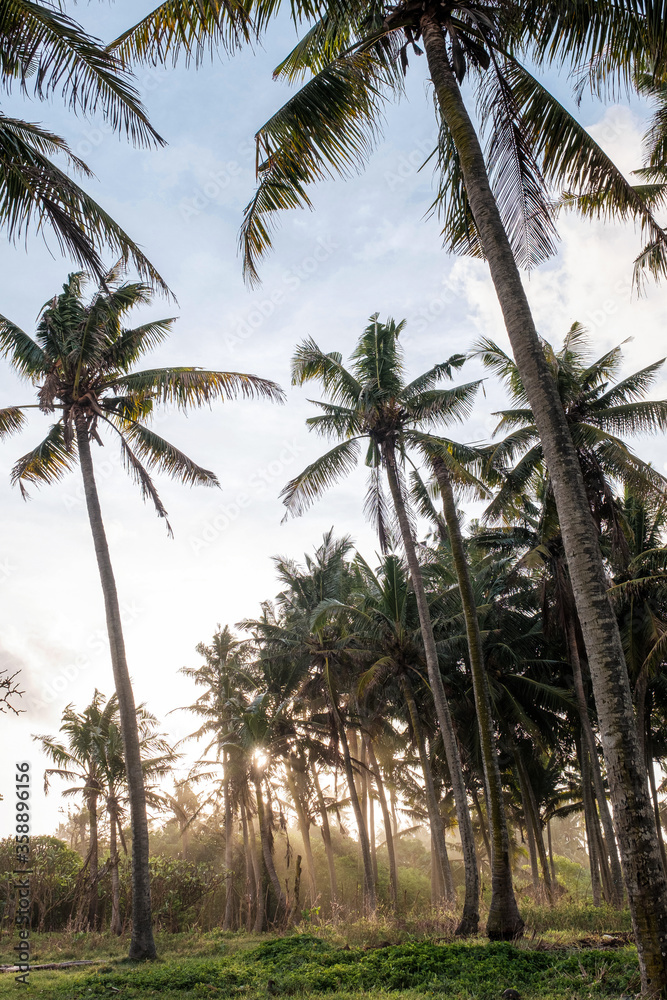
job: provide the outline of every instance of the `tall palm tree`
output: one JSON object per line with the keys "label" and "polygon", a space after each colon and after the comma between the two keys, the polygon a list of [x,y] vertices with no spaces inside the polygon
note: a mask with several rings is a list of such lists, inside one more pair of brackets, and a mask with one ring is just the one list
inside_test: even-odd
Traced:
{"label": "tall palm tree", "polygon": [[[475,382],[452,389],[438,387],[464,359],[456,355],[407,384],[398,338],[403,324],[380,323],[375,315],[352,353],[352,366],[346,370],[338,353],[324,354],[311,339],[298,347],[293,363],[293,383],[320,380],[329,398],[318,405],[325,413],[307,420],[309,427],[324,435],[343,441],[297,476],[283,491],[284,501],[292,513],[301,513],[312,501],[356,463],[361,440],[369,441],[366,462],[372,471],[365,509],[375,518],[383,548],[388,540],[387,510],[380,478],[385,471],[416,598],[429,678],[453,786],[466,869],[466,898],[460,933],[476,929],[478,917],[478,875],[472,827],[457,742],[439,668],[437,650],[407,500],[403,469],[411,450],[427,456],[436,454],[453,467],[461,467],[453,458],[464,448],[429,431],[461,420],[468,412],[479,384]],[[484,727],[485,775],[490,800],[496,802],[498,839],[494,845],[494,894],[486,931],[493,938],[514,937],[523,927],[513,893],[501,789],[494,759],[492,720],[481,658],[474,658],[476,702],[480,727]]]}
{"label": "tall palm tree", "polygon": [[[165,144],[150,124],[130,75],[119,59],[97,39],[91,36],[56,3],[35,0],[13,0],[0,4],[0,63],[2,70],[0,86],[6,95],[16,89],[42,102],[60,95],[71,110],[84,116],[100,112],[114,132],[125,133],[134,143],[145,146]],[[0,224],[12,242],[24,238],[31,227],[54,232],[59,248],[102,280],[105,272],[100,256],[104,246],[133,265],[144,280],[166,289],[157,271],[132,239],[69,175],[74,173],[90,179],[93,175],[84,162],[73,153],[66,140],[37,124],[0,113]],[[63,158],[70,174],[57,165],[54,157]]]}
{"label": "tall palm tree", "polygon": [[48,484],[59,480],[79,461],[104,598],[112,665],[122,727],[132,823],[132,871],[133,915],[130,957],[147,959],[156,956],[151,924],[148,828],[135,704],[127,665],[118,597],[95,479],[91,440],[101,444],[100,430],[111,431],[119,443],[124,464],[144,496],[152,501],[159,516],[166,518],[166,512],[149,471],[159,470],[188,485],[217,485],[217,478],[149,428],[146,422],[159,402],[172,402],[184,409],[239,395],[279,400],[283,395],[274,383],[246,374],[203,371],[189,366],[132,371],[135,362],[166,337],[174,320],[152,321],[130,330],[121,325],[131,307],[150,302],[150,289],[143,283],[120,282],[118,272],[113,272],[88,303],[84,303],[85,274],[72,273],[61,291],[43,309],[34,339],[4,317],[0,317],[0,350],[18,373],[38,387],[38,403],[7,408],[0,412],[0,424],[13,422],[14,429],[24,426],[26,408],[36,408],[45,414],[59,414],[42,442],[14,465],[12,479],[26,496],[25,484]]}
{"label": "tall palm tree", "polygon": [[[512,53],[515,42],[537,31],[537,43],[566,59],[571,52],[603,60],[610,31],[606,22],[630,21],[635,36],[645,38],[645,10],[622,11],[618,20],[608,4],[586,6],[586,17],[569,16],[542,6],[526,19],[515,5],[489,6],[466,2],[415,4],[407,0],[397,4],[324,5],[313,15],[314,24],[276,72],[290,80],[310,79],[257,133],[260,186],[247,208],[241,239],[248,277],[255,280],[257,259],[268,249],[277,211],[310,205],[307,185],[332,173],[346,174],[366,160],[379,134],[385,98],[401,92],[408,50],[423,42],[440,124],[439,160],[446,246],[454,250],[486,257],[512,348],[534,416],[553,483],[568,564],[589,662],[616,816],[625,877],[639,951],[644,988],[667,988],[667,957],[657,928],[667,924],[667,882],[652,821],[619,630],[609,601],[597,530],[589,515],[584,481],[553,376],[545,359],[519,269],[537,265],[554,250],[555,233],[546,195],[546,183],[558,184],[595,201],[597,191],[608,190],[627,213],[641,219],[653,249],[647,259],[664,272],[666,236],[643,199],[580,126]],[[486,155],[460,87],[469,79],[475,87],[489,136]]]}

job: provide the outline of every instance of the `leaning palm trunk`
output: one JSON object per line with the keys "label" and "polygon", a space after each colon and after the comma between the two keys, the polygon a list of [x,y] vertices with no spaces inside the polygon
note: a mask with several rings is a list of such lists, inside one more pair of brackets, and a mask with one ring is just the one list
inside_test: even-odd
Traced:
{"label": "leaning palm trunk", "polygon": [[[538,862],[542,872],[544,887],[549,905],[553,904],[551,873],[549,868],[542,830],[541,822],[534,793],[526,767],[519,751],[515,750],[515,760],[521,788],[521,794],[524,805],[524,813],[527,829],[531,833],[535,858],[535,870],[537,870]],[[531,856],[531,866],[534,860]],[[539,874],[537,884],[539,888]]]}
{"label": "leaning palm trunk", "polygon": [[[432,840],[440,876],[440,883],[444,890],[444,901],[449,906],[454,906],[456,901],[451,875],[444,834],[444,829],[437,798],[430,761],[426,752],[424,736],[412,688],[407,677],[403,674],[400,678],[400,685],[407,707],[413,735],[417,748],[424,781]],[[434,903],[440,902],[434,885],[432,897]]]}
{"label": "leaning palm trunk", "polygon": [[492,894],[486,930],[489,938],[502,940],[515,937],[521,933],[524,925],[514,896],[509,848],[509,839],[495,737],[488,678],[486,672],[476,604],[450,477],[442,459],[435,456],[433,464],[443,503],[443,508],[464,615],[474,697],[487,797],[490,808],[489,822],[491,839]]}
{"label": "leaning palm trunk", "polygon": [[582,752],[588,751],[592,780],[604,834],[605,852],[609,858],[611,877],[611,902],[617,909],[623,906],[623,881],[613,824],[602,777],[595,738],[588,712],[588,706],[584,688],[582,671],[574,625],[570,619],[567,628],[567,647],[573,672],[575,692],[582,734]]}
{"label": "leaning palm trunk", "polygon": [[456,932],[461,935],[476,933],[479,921],[479,877],[473,831],[457,741],[440,671],[430,614],[416,549],[399,479],[393,443],[384,442],[382,451],[394,507],[399,522],[403,544],[417,604],[429,680],[452,783],[461,840],[465,874],[465,896],[463,914]]}
{"label": "leaning palm trunk", "polygon": [[126,658],[118,597],[102,517],[95,479],[87,425],[84,417],[80,416],[76,423],[77,442],[87,508],[97,559],[104,599],[112,665],[120,716],[129,796],[132,833],[132,929],[129,956],[132,960],[151,959],[156,957],[151,914],[149,858],[149,842],[145,795],[135,703]]}
{"label": "leaning palm trunk", "polygon": [[368,760],[376,785],[383,819],[390,874],[390,892],[392,908],[396,913],[398,904],[398,883],[396,859],[391,820],[384,787],[379,767],[370,738],[366,742]]}
{"label": "leaning palm trunk", "polygon": [[521,279],[490,184],[480,143],[464,104],[458,84],[450,66],[442,27],[427,7],[419,20],[430,72],[439,106],[458,152],[467,196],[503,314],[516,363],[534,416],[552,482],[578,615],[588,656],[621,853],[622,864],[638,949],[643,989],[648,993],[667,992],[667,949],[665,941],[667,922],[667,880],[662,865],[643,763],[639,751],[629,682],[617,623],[609,601],[596,527],[591,516],[582,474],[555,383],[544,356]]}

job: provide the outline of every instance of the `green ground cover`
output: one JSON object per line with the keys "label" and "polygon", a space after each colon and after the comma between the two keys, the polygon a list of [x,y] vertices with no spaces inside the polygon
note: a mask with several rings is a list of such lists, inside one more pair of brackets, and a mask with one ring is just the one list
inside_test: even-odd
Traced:
{"label": "green ground cover", "polygon": [[[342,947],[339,940],[303,933],[263,940],[212,933],[205,935],[174,935],[172,942],[162,935],[160,961],[133,965],[121,959],[123,943],[98,934],[96,943],[89,938],[86,947],[61,948],[54,956],[56,934],[44,947],[35,939],[35,962],[94,956],[106,959],[103,965],[71,972],[55,971],[32,972],[28,994],[48,1000],[79,1000],[96,997],[132,999],[151,995],[166,1000],[189,1000],[193,998],[229,998],[233,1000],[264,1000],[268,997],[335,997],[351,1000],[370,1000],[393,995],[412,1000],[428,997],[457,1000],[499,1000],[507,987],[518,991],[523,1000],[579,1000],[635,994],[639,987],[636,952],[630,945],[607,949],[585,947],[587,939],[565,943],[535,939],[519,944],[490,944],[480,939],[465,943],[416,940],[384,946]],[[0,997],[17,996],[13,975],[0,976]]]}

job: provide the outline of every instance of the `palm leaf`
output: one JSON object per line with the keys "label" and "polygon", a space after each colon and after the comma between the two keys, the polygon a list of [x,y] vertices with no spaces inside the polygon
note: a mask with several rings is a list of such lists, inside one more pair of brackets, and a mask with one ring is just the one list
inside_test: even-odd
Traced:
{"label": "palm leaf", "polygon": [[25,426],[26,418],[20,407],[7,407],[0,410],[0,439],[1,439],[19,431]]}
{"label": "palm leaf", "polygon": [[112,386],[134,393],[152,393],[164,402],[174,403],[184,409],[193,405],[209,404],[214,401],[238,398],[262,398],[281,403],[284,399],[283,391],[273,382],[251,375],[234,372],[214,372],[192,367],[156,369],[124,375],[113,379]]}
{"label": "palm leaf", "polygon": [[74,445],[66,446],[63,424],[59,422],[51,426],[46,437],[37,447],[17,461],[11,472],[11,484],[19,483],[23,497],[28,498],[23,483],[28,482],[37,485],[57,482],[74,467],[76,456]]}
{"label": "palm leaf", "polygon": [[0,314],[0,353],[5,357],[20,376],[28,378],[43,374],[45,370],[45,362],[44,353],[40,347],[31,337],[5,317]]}
{"label": "palm leaf", "polygon": [[214,473],[199,466],[181,451],[146,427],[135,421],[128,423],[122,420],[118,422],[125,437],[129,440],[140,459],[145,462],[149,469],[167,473],[173,478],[184,484],[191,485],[220,486],[219,482]]}
{"label": "palm leaf", "polygon": [[352,470],[357,464],[359,453],[359,438],[355,437],[341,443],[316,460],[294,479],[281,491],[280,496],[289,512],[295,516],[300,516],[327,489]]}

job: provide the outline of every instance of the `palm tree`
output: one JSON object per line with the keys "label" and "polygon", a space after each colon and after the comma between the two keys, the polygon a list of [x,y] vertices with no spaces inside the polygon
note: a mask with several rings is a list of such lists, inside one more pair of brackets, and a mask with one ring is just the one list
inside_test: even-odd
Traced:
{"label": "palm tree", "polygon": [[[165,144],[149,123],[131,77],[118,58],[55,4],[37,0],[11,0],[0,8],[0,61],[2,65],[2,90],[9,95],[14,88],[43,102],[58,94],[75,113],[86,115],[99,112],[115,132],[124,132],[135,143],[143,146]],[[37,124],[0,114],[0,223],[11,241],[19,241],[33,225],[39,230],[52,229],[60,248],[101,280],[105,273],[99,253],[106,246],[132,264],[146,281],[166,289],[160,275],[135,243],[112,218],[52,158],[62,157],[70,171],[88,178],[94,176],[84,162],[74,154],[64,139]]]}
{"label": "palm tree", "polygon": [[[325,387],[329,401],[317,404],[325,413],[307,420],[310,428],[343,442],[317,460],[292,481],[282,493],[290,512],[300,514],[312,501],[356,463],[361,440],[368,440],[366,463],[372,471],[365,509],[376,519],[382,547],[388,542],[387,512],[380,479],[381,470],[386,473],[417,602],[429,678],[453,786],[466,869],[466,898],[460,933],[468,933],[478,925],[478,876],[473,833],[457,743],[439,667],[437,650],[408,507],[402,469],[411,448],[428,457],[436,453],[450,467],[461,469],[455,457],[465,449],[422,428],[433,428],[460,420],[467,414],[479,384],[475,382],[448,390],[437,385],[464,361],[460,355],[439,364],[410,383],[406,383],[398,338],[403,324],[379,323],[375,315],[352,355],[352,368],[344,368],[339,353],[324,354],[311,339],[298,347],[293,364],[293,382],[299,384],[316,379]],[[496,804],[494,827],[499,838],[494,845],[494,894],[486,932],[493,938],[515,937],[523,926],[513,894],[501,790],[494,760],[491,714],[481,658],[474,657],[475,697],[485,750],[485,774],[488,794]]]}
{"label": "palm tree", "polygon": [[82,875],[86,872],[89,891],[86,924],[92,931],[98,928],[98,878],[99,856],[98,827],[98,804],[100,797],[105,793],[98,749],[98,738],[114,709],[97,689],[91,702],[82,713],[77,713],[71,703],[63,711],[60,732],[66,736],[63,740],[45,734],[32,737],[56,766],[45,770],[44,781],[45,792],[49,789],[50,779],[54,776],[77,782],[65,791],[65,795],[82,795],[88,815],[89,836],[87,852],[82,869]]}
{"label": "palm tree", "polygon": [[217,478],[149,428],[146,423],[158,402],[172,402],[184,409],[240,394],[278,400],[283,396],[274,383],[249,375],[183,367],[131,371],[135,362],[167,336],[173,320],[158,320],[129,330],[121,324],[131,307],[150,302],[150,289],[144,283],[122,283],[113,271],[87,305],[82,298],[86,277],[83,273],[71,273],[60,295],[51,300],[40,315],[35,340],[4,317],[0,317],[0,349],[16,371],[39,387],[38,403],[0,410],[0,424],[12,421],[15,429],[24,425],[26,408],[36,408],[46,414],[59,413],[43,441],[14,465],[12,479],[26,496],[25,483],[40,484],[56,482],[79,461],[104,598],[114,680],[118,699],[129,790],[132,827],[132,870],[133,916],[130,958],[154,958],[155,950],[151,926],[148,828],[135,704],[126,659],[118,598],[95,479],[91,440],[101,444],[99,430],[110,430],[119,441],[123,462],[145,498],[150,498],[160,518],[167,514],[148,470],[164,471],[185,484],[217,485]]}
{"label": "palm tree", "polygon": [[[554,250],[555,233],[546,195],[546,183],[556,183],[595,201],[596,193],[606,189],[627,213],[639,217],[650,235],[649,263],[664,260],[666,236],[643,200],[589,136],[512,53],[515,41],[536,36],[536,45],[567,59],[571,51],[615,66],[605,47],[614,13],[606,4],[583,19],[541,7],[530,17],[516,17],[517,8],[505,4],[492,9],[475,3],[415,4],[407,0],[398,4],[337,6],[329,3],[315,13],[316,22],[276,72],[291,81],[312,77],[257,133],[260,185],[246,211],[241,238],[247,275],[255,281],[257,259],[269,248],[275,214],[282,209],[310,206],[307,185],[332,173],[345,174],[365,161],[377,140],[385,98],[401,92],[408,48],[422,40],[435,95],[440,127],[439,154],[445,242],[452,250],[486,257],[514,355],[537,426],[553,485],[573,590],[588,656],[616,817],[630,905],[635,923],[644,988],[667,988],[667,957],[657,928],[667,924],[667,882],[652,821],[619,632],[609,599],[597,532],[589,514],[584,481],[556,385],[541,346],[518,267],[537,265]],[[485,155],[460,88],[466,77],[474,82],[490,137]],[[645,17],[638,10],[632,25],[635,36],[645,39]]]}
{"label": "palm tree", "polygon": [[201,642],[196,650],[206,661],[200,668],[182,668],[181,672],[193,680],[196,685],[204,688],[204,692],[187,710],[199,716],[204,720],[201,726],[190,738],[198,738],[213,734],[215,740],[204,749],[205,754],[215,746],[217,760],[223,764],[223,805],[224,811],[226,892],[223,930],[231,930],[233,919],[233,837],[234,823],[233,780],[246,765],[238,760],[240,747],[233,738],[239,716],[245,709],[248,695],[255,690],[257,681],[251,676],[248,667],[251,651],[248,646],[235,637],[228,626],[217,630],[209,646]]}

